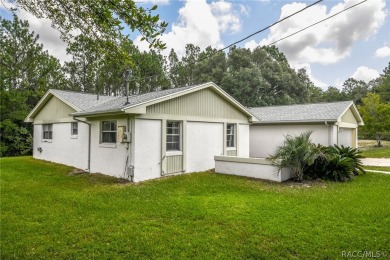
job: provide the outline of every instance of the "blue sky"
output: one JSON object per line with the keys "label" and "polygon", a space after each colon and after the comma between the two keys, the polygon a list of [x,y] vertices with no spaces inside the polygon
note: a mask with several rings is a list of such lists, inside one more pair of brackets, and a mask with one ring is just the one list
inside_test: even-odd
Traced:
{"label": "blue sky", "polygon": [[[286,55],[291,65],[295,68],[305,67],[315,84],[324,88],[330,85],[340,87],[347,78],[352,77],[367,81],[378,76],[388,64],[390,60],[390,41],[389,2],[378,0],[368,0],[360,5],[308,30],[291,37],[275,45]],[[153,1],[144,0],[143,6],[148,6],[154,3],[159,5],[157,12],[162,20],[166,20],[169,24],[166,34],[161,38],[168,44],[168,51],[172,47],[180,54],[184,53],[185,40],[204,47],[211,45],[215,47],[222,47],[241,39],[316,1],[267,1],[263,0],[241,1],[171,1],[167,0]],[[253,48],[259,45],[267,44],[318,21],[359,2],[358,0],[326,0],[285,21],[271,29],[256,35],[238,45],[241,47]],[[134,39],[141,49],[147,50],[146,45]]]}
{"label": "blue sky", "polygon": [[[324,89],[330,85],[341,88],[342,83],[349,77],[353,77],[367,81],[378,76],[388,64],[390,60],[390,32],[389,9],[390,3],[383,0],[368,0],[360,5],[308,30],[282,41],[276,45],[286,56],[291,66],[295,68],[305,67],[313,82]],[[159,6],[155,13],[160,15],[160,19],[169,23],[167,30],[161,38],[167,44],[168,48],[163,54],[168,54],[173,47],[179,55],[184,55],[184,48],[187,43],[192,43],[204,48],[210,45],[217,48],[221,48],[241,39],[254,32],[316,1],[269,1],[265,0],[235,1],[220,0],[216,1],[192,0],[175,1],[171,0],[137,0],[137,5],[150,8],[154,3]],[[240,47],[253,48],[272,42],[361,1],[362,0],[324,0],[324,1],[285,21],[239,44]],[[40,40],[48,51],[62,61],[70,59],[66,54],[66,44],[61,41],[58,32],[51,28],[49,20],[36,18],[22,10],[18,16],[29,21],[31,29],[40,35]],[[129,35],[142,50],[149,50],[145,42],[140,42],[137,33]],[[2,17],[9,17],[9,13],[0,6],[0,13]]]}

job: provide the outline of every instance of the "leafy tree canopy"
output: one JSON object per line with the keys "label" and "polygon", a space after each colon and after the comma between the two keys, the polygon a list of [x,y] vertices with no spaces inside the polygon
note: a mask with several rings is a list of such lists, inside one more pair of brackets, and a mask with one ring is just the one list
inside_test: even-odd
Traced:
{"label": "leafy tree canopy", "polygon": [[81,34],[90,39],[102,50],[110,52],[115,51],[119,51],[117,40],[123,36],[123,31],[124,27],[128,27],[132,31],[140,31],[143,40],[149,41],[151,47],[159,49],[165,48],[165,44],[157,37],[165,31],[167,26],[166,22],[160,21],[159,15],[152,15],[153,11],[157,9],[156,5],[150,8],[138,7],[134,0],[65,0],[10,0],[16,7],[23,9],[39,18],[47,18],[51,20],[55,28],[59,30],[64,40],[69,43],[76,35]]}
{"label": "leafy tree canopy", "polygon": [[366,97],[362,98],[362,105],[358,108],[361,114],[365,123],[365,125],[362,130],[367,132],[376,137],[377,142],[377,146],[381,146],[381,142],[382,136],[384,132],[390,131],[390,103],[383,103],[379,94],[373,93],[368,93]]}

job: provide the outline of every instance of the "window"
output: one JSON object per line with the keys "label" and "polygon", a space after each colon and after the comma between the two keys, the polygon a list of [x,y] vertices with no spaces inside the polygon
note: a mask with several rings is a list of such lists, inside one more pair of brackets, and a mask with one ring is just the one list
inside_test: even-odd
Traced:
{"label": "window", "polygon": [[52,124],[44,124],[42,125],[43,135],[43,139],[52,139]]}
{"label": "window", "polygon": [[102,121],[101,124],[101,142],[104,143],[116,143],[116,121]]}
{"label": "window", "polygon": [[78,135],[78,122],[72,122],[71,125],[71,135]]}
{"label": "window", "polygon": [[235,147],[235,124],[227,124],[227,144],[226,144],[228,148],[231,147],[229,148]]}
{"label": "window", "polygon": [[166,146],[167,144],[166,149],[168,151],[180,151],[181,149],[181,123],[176,121],[177,122],[168,121],[167,123]]}

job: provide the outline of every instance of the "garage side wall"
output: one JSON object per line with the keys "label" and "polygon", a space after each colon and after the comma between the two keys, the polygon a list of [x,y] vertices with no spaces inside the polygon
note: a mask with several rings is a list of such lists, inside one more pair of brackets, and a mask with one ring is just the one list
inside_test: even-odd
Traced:
{"label": "garage side wall", "polygon": [[78,122],[78,133],[77,137],[71,135],[71,123],[54,123],[52,126],[52,140],[43,140],[42,125],[40,124],[35,124],[34,127],[33,157],[35,158],[63,164],[82,169],[88,169],[88,126]]}
{"label": "garage side wall", "polygon": [[304,132],[308,131],[312,131],[311,138],[312,142],[317,143],[324,145],[328,145],[330,138],[330,128],[333,126],[328,126],[324,125],[250,125],[250,146],[250,157],[267,157],[275,151],[276,147],[282,144],[285,139],[285,136],[289,135],[296,136]]}

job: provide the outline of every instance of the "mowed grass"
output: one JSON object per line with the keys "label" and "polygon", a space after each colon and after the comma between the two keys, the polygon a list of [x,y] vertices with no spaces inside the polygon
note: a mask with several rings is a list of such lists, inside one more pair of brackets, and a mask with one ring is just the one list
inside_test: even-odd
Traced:
{"label": "mowed grass", "polygon": [[213,173],[200,173],[188,174],[135,184],[122,184],[119,180],[99,175],[83,175],[67,176],[72,168],[36,160],[29,157],[1,159],[1,259],[22,258],[170,258],[178,259],[187,258],[209,259],[214,258],[262,258],[271,259],[286,258],[290,259],[341,258],[343,251],[371,250],[390,253],[390,175],[369,173],[346,183],[317,182],[301,184],[289,182],[281,184]]}
{"label": "mowed grass", "polygon": [[374,140],[359,140],[359,150],[362,151],[362,156],[368,158],[389,158],[390,160],[390,141],[383,141],[380,143],[384,146],[380,147],[376,147],[377,142]]}

